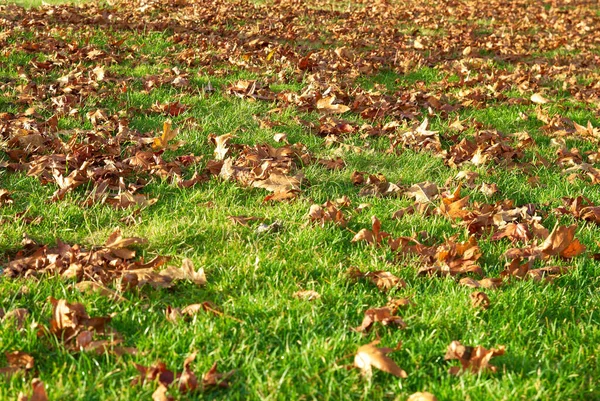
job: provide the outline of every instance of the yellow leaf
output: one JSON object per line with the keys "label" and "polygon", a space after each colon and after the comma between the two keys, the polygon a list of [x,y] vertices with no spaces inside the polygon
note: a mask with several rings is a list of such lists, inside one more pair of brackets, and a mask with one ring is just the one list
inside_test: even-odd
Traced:
{"label": "yellow leaf", "polygon": [[173,139],[178,134],[179,130],[178,129],[172,130],[172,123],[170,119],[166,119],[163,125],[163,131],[161,136],[154,139],[152,146],[153,150],[158,150],[166,148],[169,141]]}

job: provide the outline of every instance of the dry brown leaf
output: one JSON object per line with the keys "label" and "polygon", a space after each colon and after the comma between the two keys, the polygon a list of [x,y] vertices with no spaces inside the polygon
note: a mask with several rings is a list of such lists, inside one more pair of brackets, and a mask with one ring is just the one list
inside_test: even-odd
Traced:
{"label": "dry brown leaf", "polygon": [[159,385],[152,395],[152,400],[155,401],[175,401],[175,398],[171,396],[167,395],[168,388],[163,384],[159,382]]}
{"label": "dry brown leaf", "polygon": [[90,318],[82,304],[78,303],[69,303],[63,299],[58,300],[49,296],[49,300],[53,307],[52,316],[50,323],[50,332],[66,343],[68,343],[75,338],[81,331],[94,331],[103,334],[106,330],[106,324],[112,319],[109,317],[98,317]]}
{"label": "dry brown leaf", "polygon": [[356,327],[354,330],[360,332],[368,332],[372,327],[374,323],[379,322],[386,326],[395,326],[401,329],[405,329],[406,324],[401,317],[394,315],[395,311],[389,307],[384,307],[380,308],[372,308],[365,311],[365,315],[362,322],[360,326]]}
{"label": "dry brown leaf", "polygon": [[488,309],[490,305],[490,301],[489,298],[486,293],[479,291],[471,294],[470,296],[472,303],[473,307],[478,308],[476,307],[480,307],[484,309]]}
{"label": "dry brown leaf", "polygon": [[347,274],[351,277],[355,279],[359,279],[363,278],[367,279],[377,286],[380,290],[385,291],[395,288],[402,288],[406,287],[405,281],[399,278],[391,273],[387,271],[376,271],[363,273],[357,267],[352,267],[348,270]]}
{"label": "dry brown leaf", "polygon": [[390,233],[380,231],[381,227],[381,224],[379,220],[376,216],[372,216],[372,230],[365,229],[361,229],[353,238],[351,242],[365,241],[370,244],[373,244],[377,246],[381,244],[382,240],[390,236]]}
{"label": "dry brown leaf", "polygon": [[24,352],[18,351],[11,352],[4,352],[8,363],[8,367],[0,367],[0,375],[4,375],[8,377],[20,371],[25,371],[33,369],[34,365],[34,358],[30,355]]}
{"label": "dry brown leaf", "polygon": [[328,113],[342,114],[350,110],[350,107],[342,104],[332,104],[336,100],[335,96],[330,96],[328,97],[324,97],[317,101],[316,106],[318,110]]}
{"label": "dry brown leaf", "polygon": [[406,400],[409,401],[438,401],[438,399],[432,394],[428,392],[417,392],[413,394]]}
{"label": "dry brown leaf", "polygon": [[264,220],[263,218],[252,216],[228,216],[228,219],[232,221],[235,225],[240,225],[245,227],[249,227],[249,223],[255,221],[260,221]]}
{"label": "dry brown leaf", "polygon": [[198,380],[196,376],[189,367],[195,359],[196,355],[196,352],[192,352],[184,361],[182,374],[178,377],[179,389],[180,393],[185,393],[196,390],[198,388],[199,384]]}
{"label": "dry brown leaf", "polygon": [[229,139],[234,138],[234,134],[223,134],[225,135],[216,136],[212,135],[208,137],[216,146],[214,151],[215,159],[218,160],[223,160],[226,158],[229,148],[227,147]]}
{"label": "dry brown leaf", "polygon": [[545,104],[550,102],[549,100],[545,98],[542,94],[538,93],[534,93],[530,98],[531,101],[536,104]]}
{"label": "dry brown leaf", "polygon": [[204,388],[208,387],[212,387],[216,386],[224,388],[228,388],[229,384],[228,379],[233,375],[235,371],[233,370],[226,373],[219,373],[217,370],[217,363],[215,362],[209,370],[204,375],[202,379],[202,384]]}
{"label": "dry brown leaf", "polygon": [[199,268],[196,272],[193,262],[189,259],[185,258],[182,262],[181,268],[177,268],[172,266],[169,266],[164,270],[158,273],[163,278],[165,278],[171,281],[176,280],[188,280],[192,282],[197,285],[203,285],[207,282],[205,274],[203,268]]}
{"label": "dry brown leaf", "polygon": [[147,239],[134,237],[128,238],[123,238],[121,231],[118,227],[108,238],[105,244],[107,248],[119,249],[126,248],[132,245],[137,244],[145,244],[148,242]]}
{"label": "dry brown leaf", "polygon": [[505,352],[505,347],[501,346],[497,349],[492,349],[488,350],[481,346],[474,347],[464,346],[458,341],[453,341],[448,347],[444,360],[451,360],[456,359],[460,361],[462,369],[459,367],[454,367],[450,368],[450,374],[456,375],[466,371],[477,373],[483,371],[489,371],[493,373],[497,372],[497,368],[489,363],[492,357],[503,355]]}
{"label": "dry brown leaf", "polygon": [[10,195],[12,193],[5,189],[0,189],[0,206],[9,205],[13,203],[13,200]]}
{"label": "dry brown leaf", "polygon": [[379,348],[375,346],[381,342],[378,339],[368,344],[359,347],[355,356],[354,365],[361,370],[361,373],[367,377],[371,377],[373,367],[401,378],[407,378],[407,373],[396,364],[387,354],[388,354],[396,350],[391,348]]}
{"label": "dry brown leaf", "polygon": [[568,259],[579,255],[584,252],[586,248],[578,240],[574,238],[575,232],[577,228],[576,224],[569,226],[560,226],[557,224],[546,239],[536,250],[542,253],[545,257],[557,255]]}
{"label": "dry brown leaf", "polygon": [[499,189],[496,183],[488,184],[486,183],[482,183],[480,190],[484,195],[490,197],[497,193]]}
{"label": "dry brown leaf", "polygon": [[321,206],[315,204],[311,205],[308,216],[312,223],[319,223],[323,228],[327,222],[332,222],[341,227],[345,227],[347,225],[347,221],[342,211],[331,201],[328,201]]}
{"label": "dry brown leaf", "polygon": [[469,277],[465,277],[460,280],[459,283],[468,287],[475,288],[482,288],[493,289],[498,288],[503,285],[503,280],[500,278],[486,278],[479,280],[474,279]]}
{"label": "dry brown leaf", "polygon": [[414,197],[416,202],[421,203],[425,203],[433,201],[437,196],[439,192],[437,185],[428,181],[424,182],[415,184],[408,189],[404,194],[409,197]]}
{"label": "dry brown leaf", "polygon": [[18,401],[48,401],[48,396],[47,396],[44,383],[38,378],[34,378],[31,383],[33,391],[31,396],[29,398],[21,392],[18,397]]}
{"label": "dry brown leaf", "polygon": [[278,142],[288,143],[287,134],[283,133],[276,133],[278,134],[274,134],[273,139],[274,141],[280,143]]}
{"label": "dry brown leaf", "polygon": [[315,300],[320,298],[321,296],[319,293],[313,290],[301,290],[294,293],[293,296],[295,298],[301,299],[309,301]]}
{"label": "dry brown leaf", "polygon": [[3,317],[2,316],[2,321],[6,322],[13,321],[17,329],[23,328],[26,319],[30,314],[28,310],[24,308],[16,308],[5,313]]}

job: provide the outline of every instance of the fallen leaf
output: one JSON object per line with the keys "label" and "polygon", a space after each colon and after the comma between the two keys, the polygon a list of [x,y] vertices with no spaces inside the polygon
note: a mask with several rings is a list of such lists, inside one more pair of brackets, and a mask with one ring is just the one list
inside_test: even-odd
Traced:
{"label": "fallen leaf", "polygon": [[557,255],[568,259],[579,255],[584,252],[586,248],[578,240],[574,238],[575,232],[577,228],[576,224],[569,226],[560,226],[557,224],[546,239],[536,250],[542,253],[545,257]]}
{"label": "fallen leaf", "polygon": [[480,307],[484,309],[488,309],[490,305],[490,301],[489,298],[486,293],[479,291],[471,294],[470,296],[472,303],[473,307],[478,308],[476,307]]}
{"label": "fallen leaf", "polygon": [[193,262],[189,259],[185,258],[182,262],[181,268],[177,268],[172,266],[168,266],[167,268],[159,273],[160,277],[166,278],[172,281],[175,280],[188,280],[197,285],[203,285],[207,282],[203,267],[198,269],[199,270],[195,270]]}
{"label": "fallen leaf", "polygon": [[12,321],[15,323],[16,329],[20,329],[24,327],[25,320],[26,320],[30,313],[27,309],[23,308],[16,308],[5,313],[3,317],[2,316],[2,321],[7,322]]}
{"label": "fallen leaf", "polygon": [[18,397],[18,401],[48,401],[48,398],[46,392],[44,383],[38,378],[34,378],[31,383],[33,390],[31,397],[28,397],[21,392]]}
{"label": "fallen leaf", "polygon": [[159,382],[159,385],[152,395],[152,400],[155,401],[175,401],[175,398],[171,396],[167,395],[168,388],[163,384]]}
{"label": "fallen leaf", "polygon": [[453,341],[448,347],[446,354],[444,357],[445,360],[452,360],[456,359],[460,361],[462,369],[459,367],[450,367],[450,374],[457,375],[465,371],[469,371],[475,373],[489,371],[493,373],[497,372],[497,368],[489,363],[492,357],[503,355],[505,352],[505,347],[501,346],[497,349],[492,349],[488,350],[481,346],[474,347],[464,346],[458,341]]}
{"label": "fallen leaf", "polygon": [[13,200],[11,196],[11,192],[5,189],[0,189],[0,206],[9,205],[13,203]]}
{"label": "fallen leaf", "polygon": [[404,192],[404,195],[410,197],[414,197],[416,202],[421,203],[425,203],[433,201],[439,192],[436,183],[426,182],[418,183],[411,186],[408,190]]}
{"label": "fallen leaf", "polygon": [[261,221],[264,219],[259,217],[251,216],[228,216],[228,219],[232,221],[235,225],[240,225],[245,227],[249,227],[249,223],[252,222],[257,221]]}
{"label": "fallen leaf", "polygon": [[379,246],[384,238],[390,237],[390,233],[380,231],[381,227],[381,224],[379,220],[376,216],[372,216],[372,230],[362,229],[352,238],[351,242],[365,241],[370,244],[375,244],[373,245]]}
{"label": "fallen leaf", "polygon": [[460,280],[459,283],[466,286],[473,288],[480,288],[493,289],[498,288],[503,285],[503,280],[500,278],[485,278],[480,280],[476,280],[469,277],[465,277]]}
{"label": "fallen leaf", "polygon": [[148,242],[147,239],[134,237],[128,238],[123,238],[122,235],[121,230],[117,228],[107,239],[105,245],[108,248],[119,249],[126,248],[132,245],[137,244],[145,244]]}
{"label": "fallen leaf", "polygon": [[530,98],[531,101],[536,104],[545,104],[551,102],[539,93],[534,93]]}
{"label": "fallen leaf", "polygon": [[385,271],[376,271],[363,273],[357,268],[353,267],[348,270],[347,274],[351,277],[355,279],[366,278],[378,287],[381,291],[386,291],[390,290],[394,288],[402,288],[406,287],[405,281],[401,279],[389,272]]}
{"label": "fallen leaf", "polygon": [[335,96],[330,96],[328,97],[324,97],[317,101],[316,106],[318,110],[329,113],[342,114],[350,110],[350,107],[342,104],[332,104],[336,100]]}
{"label": "fallen leaf", "polygon": [[229,384],[228,379],[234,374],[234,370],[230,371],[226,373],[219,373],[217,370],[217,363],[215,362],[212,366],[204,375],[202,379],[202,383],[203,387],[212,387],[216,386],[224,388],[228,388]]}
{"label": "fallen leaf", "polygon": [[432,394],[428,392],[417,392],[413,394],[406,400],[409,401],[438,401],[438,399]]}
{"label": "fallen leaf", "polygon": [[228,142],[231,138],[235,138],[233,134],[223,134],[225,135],[217,136],[212,135],[208,137],[216,146],[214,151],[215,159],[218,160],[224,160],[230,150],[227,146]]}
{"label": "fallen leaf", "polygon": [[280,142],[286,143],[288,142],[287,135],[288,134],[282,133],[278,133],[274,135],[273,138],[274,141],[279,143]]}
{"label": "fallen leaf", "polygon": [[368,344],[359,347],[355,356],[354,362],[354,366],[360,369],[362,374],[367,377],[371,377],[373,367],[401,378],[405,378],[408,376],[406,372],[397,365],[387,354],[388,354],[396,350],[391,348],[379,348],[375,346],[381,342],[378,339]]}
{"label": "fallen leaf", "polygon": [[172,123],[170,119],[167,119],[163,124],[163,131],[160,137],[154,138],[152,145],[153,150],[159,150],[169,148],[175,148],[178,146],[172,147],[168,147],[168,142],[175,138],[179,131],[178,129],[172,130]]}
{"label": "fallen leaf", "polygon": [[293,296],[295,298],[311,301],[317,299],[318,299],[322,296],[319,293],[313,290],[301,290],[294,293]]}
{"label": "fallen leaf", "polygon": [[357,327],[353,330],[360,332],[368,332],[372,327],[374,323],[379,322],[386,326],[395,326],[401,329],[405,328],[406,324],[401,317],[394,315],[395,311],[388,307],[384,307],[380,308],[372,308],[365,311],[365,315],[362,322],[360,326]]}

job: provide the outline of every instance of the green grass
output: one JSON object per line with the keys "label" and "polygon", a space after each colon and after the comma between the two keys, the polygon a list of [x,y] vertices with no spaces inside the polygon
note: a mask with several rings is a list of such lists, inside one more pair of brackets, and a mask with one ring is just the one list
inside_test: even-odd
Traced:
{"label": "green grass", "polygon": [[[303,143],[315,157],[344,157],[346,168],[332,172],[316,164],[302,168],[310,184],[293,203],[264,203],[266,191],[216,179],[184,190],[154,176],[141,192],[159,201],[141,212],[136,224],[128,226],[121,221],[134,210],[116,210],[107,205],[81,206],[86,188],[80,187],[58,202],[49,202],[56,185],[42,185],[38,179],[0,168],[0,188],[9,190],[14,203],[0,207],[0,270],[20,250],[24,233],[42,244],[56,245],[57,239],[86,247],[101,245],[117,226],[127,235],[148,238],[148,244],[136,248],[147,261],[157,255],[169,255],[176,266],[185,257],[206,270],[208,284],[201,288],[185,282],[161,291],[147,287],[123,293],[124,299],[117,302],[96,294],[80,293],[69,282],[56,277],[9,279],[0,275],[0,306],[6,311],[23,306],[32,312],[21,331],[5,321],[0,324],[0,368],[6,364],[2,352],[21,350],[35,356],[35,371],[0,379],[0,399],[15,399],[20,390],[29,394],[31,378],[40,377],[53,400],[149,400],[157,385],[130,385],[138,375],[134,362],[148,367],[159,359],[178,372],[192,350],[199,353],[191,369],[200,375],[218,361],[219,371],[235,370],[230,388],[183,395],[171,390],[177,399],[280,400],[403,400],[416,391],[430,391],[440,400],[587,400],[600,399],[596,381],[600,374],[597,356],[600,352],[600,264],[589,256],[597,251],[600,226],[579,221],[576,236],[590,251],[568,262],[574,269],[549,284],[515,280],[501,289],[485,291],[492,302],[489,310],[474,309],[469,298],[472,289],[458,285],[456,279],[417,277],[418,260],[410,257],[397,259],[390,250],[350,242],[356,231],[370,226],[371,216],[379,216],[383,230],[395,236],[409,236],[425,231],[438,243],[452,236],[467,237],[466,229],[443,217],[412,215],[393,221],[391,213],[414,202],[407,198],[359,197],[349,178],[354,170],[385,174],[389,181],[409,186],[427,180],[442,185],[464,168],[480,173],[477,184],[495,182],[500,191],[489,198],[474,189],[462,189],[474,201],[492,203],[510,198],[518,206],[533,203],[540,206],[543,226],[551,229],[556,221],[570,225],[575,219],[552,214],[561,197],[583,195],[600,204],[599,191],[586,180],[568,181],[559,166],[537,167],[529,174],[539,177],[540,185],[532,187],[522,169],[503,169],[493,165],[448,168],[440,157],[412,148],[389,154],[389,137],[363,138],[358,132],[340,141],[363,148],[360,153],[327,146],[324,139],[310,133],[300,120],[317,121],[321,115],[273,102],[250,101],[226,94],[226,87],[240,79],[272,80],[271,89],[301,94],[312,83],[308,73],[293,72],[280,80],[277,68],[268,63],[249,67],[222,60],[217,64],[187,66],[174,56],[191,45],[174,43],[171,28],[157,31],[110,31],[111,38],[127,37],[121,50],[124,59],[105,68],[116,79],[99,83],[97,92],[85,97],[77,114],[59,118],[58,130],[92,129],[84,114],[98,108],[130,119],[130,128],[158,135],[167,116],[148,109],[157,104],[179,101],[189,108],[172,119],[184,147],[164,154],[167,160],[191,152],[204,160],[186,171],[188,177],[214,157],[208,134],[235,133],[234,144],[276,143],[272,138],[275,133],[286,133],[290,143]],[[9,51],[0,52],[0,113],[21,113],[32,105],[47,119],[54,113],[50,91],[31,103],[18,103],[18,85],[25,83],[17,71],[26,71],[28,81],[47,86],[76,67],[68,62],[45,72],[35,70],[30,62],[44,60],[45,54],[17,51],[22,42],[48,39],[52,34],[59,43],[75,43],[110,51],[112,40],[103,35],[103,27],[79,26],[61,37],[59,24],[53,34],[30,28],[11,30],[5,43]],[[137,356],[69,352],[55,337],[37,337],[34,322],[48,324],[51,314],[50,296],[84,304],[90,316],[114,316],[110,326],[122,335],[125,345],[138,348]],[[449,125],[458,115],[468,127],[462,138],[476,133],[475,123],[508,134],[527,130],[537,143],[525,152],[527,162],[536,158],[536,151],[553,162],[556,150],[536,116],[534,104],[509,104],[491,99],[479,107],[468,107],[446,114],[432,110],[431,125],[443,135],[445,148],[451,145]],[[386,64],[372,75],[360,74],[356,80],[343,81],[351,89],[378,89],[394,99],[411,90],[446,94],[444,78],[455,85],[447,94],[460,101],[458,91],[474,87],[459,84],[467,75],[449,61],[439,60],[438,64],[415,68],[405,73]],[[499,372],[450,376],[444,354],[452,340],[488,348],[506,345],[506,355],[492,359]],[[377,370],[371,379],[363,378],[357,369],[346,369],[358,347],[380,337],[382,346],[403,346],[391,356],[409,375],[402,380]],[[365,336],[350,329],[359,325],[366,309],[385,305],[390,297],[409,297],[415,304],[399,313],[408,326],[403,330],[380,326]],[[354,207],[368,202],[366,210],[344,212],[351,217],[347,228],[307,225],[309,206],[346,195]],[[553,103],[541,107],[582,124],[600,124],[595,109],[564,91],[554,91],[557,81],[542,81]],[[350,280],[345,272],[352,265],[364,270],[388,270],[405,280],[408,286],[386,295],[368,282]],[[497,277],[505,263],[504,252],[513,246],[508,240],[493,242],[483,234],[481,266],[489,277]],[[206,301],[214,303],[225,316],[200,313],[189,321],[167,322],[163,310]],[[180,88],[166,84],[144,92],[144,79],[175,67],[188,74],[189,86]],[[232,225],[230,215],[258,216],[268,223],[282,221],[282,231],[258,235],[255,228]],[[493,72],[513,72],[519,61],[499,60],[488,65]],[[314,289],[322,298],[307,303],[291,296],[300,289]],[[597,142],[567,139],[567,144],[583,151],[597,150]],[[453,35],[452,30],[422,28],[430,41]],[[487,18],[470,23],[476,35],[495,27]],[[340,1],[323,10],[361,10],[363,6]],[[379,123],[349,112],[342,117],[358,125]],[[297,21],[303,27],[331,35],[318,21]],[[42,220],[32,225],[16,215],[23,211]],[[526,54],[551,60],[558,52],[542,52]],[[97,62],[83,59],[78,67],[91,70]],[[216,90],[212,95],[201,91],[209,80]],[[275,122],[272,128],[261,126],[257,119]],[[35,1],[18,1],[27,8],[41,4]],[[519,93],[513,87],[505,95],[518,98]],[[277,46],[293,43],[282,36]],[[197,47],[208,55],[216,49]],[[429,113],[422,107],[419,122]],[[578,51],[559,53],[579,57]],[[0,34],[10,28],[0,24]],[[3,150],[0,161],[9,161]],[[120,80],[127,83],[123,94]]]}

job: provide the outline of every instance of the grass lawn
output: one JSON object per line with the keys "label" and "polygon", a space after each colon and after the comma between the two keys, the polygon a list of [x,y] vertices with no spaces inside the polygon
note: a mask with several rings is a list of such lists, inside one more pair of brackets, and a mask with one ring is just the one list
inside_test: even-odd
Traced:
{"label": "grass lawn", "polygon": [[[593,32],[600,32],[600,16],[590,1],[576,0],[545,3],[532,0],[443,2],[434,8],[426,1],[251,1],[223,0],[123,1],[79,3],[16,1],[0,5],[0,400],[32,395],[32,380],[39,377],[50,400],[226,399],[231,400],[407,400],[412,393],[427,391],[440,400],[600,400],[600,290],[600,44]],[[374,341],[394,349],[386,359],[375,352],[362,357],[375,366],[371,374],[353,365],[358,348]],[[90,317],[111,317],[105,326],[86,318],[77,305],[61,313],[51,299],[81,304]],[[368,309],[382,308],[395,299],[404,306],[379,310],[372,327],[359,328]],[[468,347],[459,361],[444,357],[454,340]],[[117,229],[134,240],[116,246],[109,238]],[[32,356],[33,366],[10,360],[15,350]],[[190,263],[205,273],[206,283],[184,269]],[[202,304],[197,314],[178,316],[190,304]],[[388,373],[390,362],[405,370],[406,377]],[[475,354],[493,349],[500,351],[490,361]],[[297,294],[305,289],[318,293],[314,300]],[[222,378],[206,374],[215,362]],[[367,275],[358,279],[348,272],[354,267]],[[199,382],[180,389],[191,374]],[[160,255],[169,261],[144,265]],[[381,232],[371,225],[375,215],[381,223]],[[472,305],[484,296],[489,304]]]}

